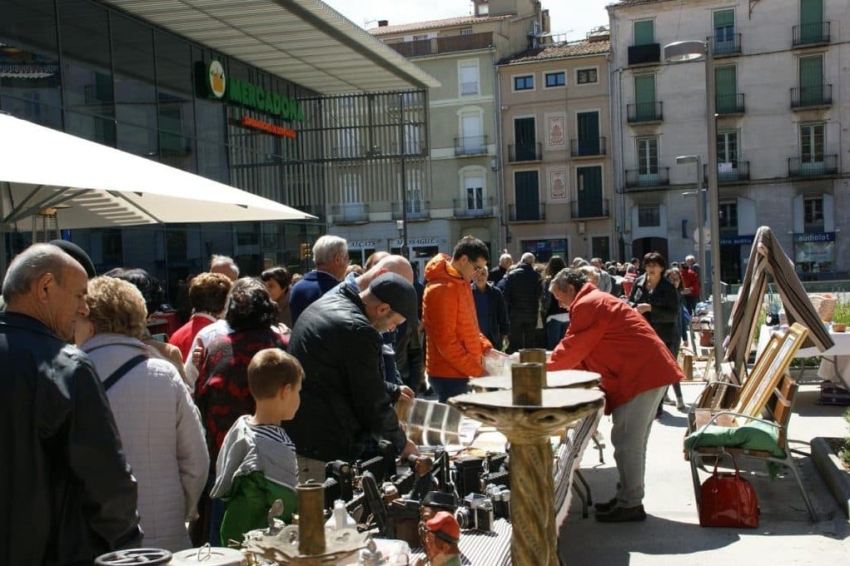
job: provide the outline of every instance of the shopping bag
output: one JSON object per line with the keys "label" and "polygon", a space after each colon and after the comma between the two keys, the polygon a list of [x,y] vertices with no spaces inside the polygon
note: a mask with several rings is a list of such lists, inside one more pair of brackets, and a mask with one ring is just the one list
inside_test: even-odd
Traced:
{"label": "shopping bag", "polygon": [[700,498],[699,515],[700,525],[704,527],[732,527],[757,528],[759,524],[759,511],[756,493],[749,481],[741,477],[737,464],[733,457],[734,473],[729,472],[723,473],[717,471],[717,460],[712,474],[700,487]]}

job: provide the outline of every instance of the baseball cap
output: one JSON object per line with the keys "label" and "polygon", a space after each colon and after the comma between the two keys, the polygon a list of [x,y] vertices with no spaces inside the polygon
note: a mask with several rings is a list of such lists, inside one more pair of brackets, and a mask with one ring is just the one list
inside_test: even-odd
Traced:
{"label": "baseball cap", "polygon": [[458,522],[452,514],[445,511],[440,511],[434,515],[431,519],[425,522],[426,528],[442,540],[449,543],[455,544],[459,541],[460,533],[460,528]]}
{"label": "baseball cap", "polygon": [[414,327],[418,326],[418,297],[412,284],[398,274],[392,273],[384,273],[373,280],[369,286],[370,292],[381,301],[388,304],[393,311],[400,314]]}
{"label": "baseball cap", "polygon": [[96,277],[96,269],[90,257],[82,248],[70,241],[59,239],[48,242],[48,243],[63,250],[67,254],[77,261],[84,269],[89,279]]}

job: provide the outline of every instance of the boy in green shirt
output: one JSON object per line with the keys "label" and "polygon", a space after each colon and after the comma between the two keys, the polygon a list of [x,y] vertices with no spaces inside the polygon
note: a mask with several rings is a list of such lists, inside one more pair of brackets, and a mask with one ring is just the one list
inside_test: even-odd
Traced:
{"label": "boy in green shirt", "polygon": [[244,415],[235,422],[224,439],[216,464],[216,479],[210,497],[223,499],[226,507],[220,531],[222,545],[234,541],[241,543],[247,531],[268,527],[268,511],[276,499],[281,499],[284,505],[283,513],[279,517],[285,522],[289,522],[293,513],[297,511],[297,497],[298,469],[294,444],[280,425],[281,421],[291,420],[299,408],[301,384],[304,375],[302,367],[296,358],[278,349],[265,349],[256,353],[248,367],[247,374],[249,389],[256,403],[255,415]]}

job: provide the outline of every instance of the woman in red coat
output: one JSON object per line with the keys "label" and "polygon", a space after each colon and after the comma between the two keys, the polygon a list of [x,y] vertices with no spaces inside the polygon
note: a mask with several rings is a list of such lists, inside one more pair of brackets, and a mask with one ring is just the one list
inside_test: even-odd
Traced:
{"label": "woman in red coat", "polygon": [[582,271],[567,268],[557,274],[550,285],[550,291],[560,304],[570,312],[570,325],[564,338],[553,352],[547,364],[547,370],[582,369],[599,373],[601,377],[601,387],[606,395],[605,413],[614,416],[611,437],[619,478],[616,496],[606,503],[598,504],[596,517],[599,522],[643,521],[646,517],[642,502],[644,495],[644,477],[647,440],[656,410],[667,386],[683,379],[682,372],[667,348],[643,316],[623,301],[600,291],[586,280]]}

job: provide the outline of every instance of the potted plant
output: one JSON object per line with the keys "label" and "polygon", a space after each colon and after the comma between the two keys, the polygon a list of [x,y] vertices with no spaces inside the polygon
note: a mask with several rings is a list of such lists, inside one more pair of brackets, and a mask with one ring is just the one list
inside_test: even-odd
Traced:
{"label": "potted plant", "polygon": [[836,332],[844,332],[850,322],[850,300],[846,295],[840,294],[836,298],[835,307],[832,318],[832,329]]}

